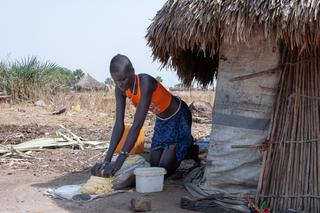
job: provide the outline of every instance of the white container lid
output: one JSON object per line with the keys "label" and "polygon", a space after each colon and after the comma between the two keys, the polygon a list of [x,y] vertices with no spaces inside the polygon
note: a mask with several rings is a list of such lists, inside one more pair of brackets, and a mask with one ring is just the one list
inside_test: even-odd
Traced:
{"label": "white container lid", "polygon": [[166,170],[164,168],[160,167],[145,167],[143,168],[137,168],[134,170],[134,174],[140,176],[157,176],[164,175],[166,174]]}

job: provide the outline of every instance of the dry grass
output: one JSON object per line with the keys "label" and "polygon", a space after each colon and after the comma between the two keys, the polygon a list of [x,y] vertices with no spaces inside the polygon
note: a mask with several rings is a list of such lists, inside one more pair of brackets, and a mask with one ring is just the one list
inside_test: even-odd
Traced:
{"label": "dry grass", "polygon": [[[65,106],[68,108],[70,108],[79,104],[81,109],[98,112],[105,112],[109,113],[114,112],[116,107],[115,100],[114,91],[109,92],[95,91],[90,92],[77,92],[61,93],[57,95],[50,98],[51,105],[56,107]],[[213,91],[174,91],[173,94],[180,97],[188,104],[189,104],[196,100],[199,101],[204,101],[208,102],[213,105],[215,94]],[[127,108],[126,110],[130,112],[134,112],[134,108],[130,102],[131,101],[127,101]]]}
{"label": "dry grass", "polygon": [[215,97],[215,92],[210,90],[199,90],[201,91],[195,90],[186,91],[188,90],[184,91],[173,91],[173,94],[180,97],[183,100],[189,105],[190,104],[194,101],[203,101],[208,102],[213,106],[214,101]]}
{"label": "dry grass", "polygon": [[[23,132],[26,137],[18,140],[24,140],[35,137],[34,132],[39,132],[36,134],[41,134],[47,132],[54,134],[54,130],[61,124],[72,130],[78,135],[86,139],[91,138],[96,139],[107,138],[109,139],[112,132],[112,128],[115,120],[115,110],[116,106],[113,92],[70,92],[66,93],[60,93],[54,96],[44,96],[39,98],[45,102],[46,107],[42,107],[34,106],[33,102],[29,101],[12,104],[4,102],[0,104],[0,126],[3,130],[2,135],[0,130],[0,136],[4,138],[10,135],[10,137],[17,132]],[[214,96],[214,92],[206,91],[179,91],[173,93],[179,96],[189,104],[194,100],[210,101],[212,105]],[[192,134],[195,139],[199,139],[208,136],[211,131],[211,124],[203,123],[194,123],[192,129]],[[154,120],[154,116],[149,113],[144,124],[146,141],[149,145],[153,134]],[[135,109],[128,100],[126,112],[125,123],[132,124]],[[63,107],[67,107],[67,112],[58,116],[52,115],[52,112],[57,110]],[[81,106],[79,111],[72,110],[72,106],[77,106]],[[32,133],[24,133],[30,129]]]}
{"label": "dry grass", "polygon": [[72,108],[77,106],[78,105],[80,106],[80,110],[85,110],[99,112],[105,112],[110,113],[114,111],[115,111],[115,100],[113,92],[93,91],[83,92],[79,92],[69,91],[71,92],[64,93],[60,93],[54,96],[48,97],[47,97],[43,100],[47,103],[50,103],[50,106],[57,108],[64,106],[68,109],[72,109]]}
{"label": "dry grass", "polygon": [[[78,105],[80,106],[80,110],[95,112],[114,113],[116,107],[115,100],[114,91],[107,92],[103,91],[97,91],[77,92],[72,91],[68,92],[63,92],[53,95],[47,96],[43,95],[39,97],[39,100],[43,100],[47,106],[48,109],[52,111],[65,107],[69,110],[73,110]],[[180,97],[188,104],[189,104],[196,100],[199,101],[204,101],[208,102],[213,105],[215,94],[213,91],[174,91],[173,94]],[[127,101],[127,106],[126,111],[133,114],[135,110],[130,101]],[[0,103],[0,105],[5,105],[9,103]],[[19,103],[20,107],[24,103]]]}

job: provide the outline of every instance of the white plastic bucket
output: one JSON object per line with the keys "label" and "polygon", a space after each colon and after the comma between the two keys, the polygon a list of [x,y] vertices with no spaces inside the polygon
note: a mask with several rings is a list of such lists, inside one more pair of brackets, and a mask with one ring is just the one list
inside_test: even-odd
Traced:
{"label": "white plastic bucket", "polygon": [[137,168],[133,171],[136,177],[136,191],[142,193],[155,192],[159,192],[163,190],[164,175],[166,174],[166,170],[164,168],[158,167],[147,167],[143,168]]}

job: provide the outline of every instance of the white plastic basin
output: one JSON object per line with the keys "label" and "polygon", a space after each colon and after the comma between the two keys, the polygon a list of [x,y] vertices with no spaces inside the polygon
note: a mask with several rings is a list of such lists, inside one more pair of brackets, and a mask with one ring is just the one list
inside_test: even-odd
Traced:
{"label": "white plastic basin", "polygon": [[147,167],[143,168],[137,168],[133,171],[136,177],[136,191],[142,193],[155,192],[159,192],[163,190],[164,175],[166,174],[166,170],[164,168],[158,167]]}

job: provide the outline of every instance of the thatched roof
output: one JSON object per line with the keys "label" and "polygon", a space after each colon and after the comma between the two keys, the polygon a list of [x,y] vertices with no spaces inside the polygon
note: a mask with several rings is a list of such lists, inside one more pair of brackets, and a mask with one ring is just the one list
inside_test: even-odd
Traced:
{"label": "thatched roof", "polygon": [[211,83],[218,66],[218,55],[220,44],[225,41],[234,44],[241,42],[250,42],[250,38],[255,31],[259,30],[264,36],[267,39],[274,42],[279,40],[288,45],[302,47],[320,44],[320,1],[316,0],[168,0],[161,10],[157,14],[153,19],[153,23],[149,26],[147,36],[148,43],[152,48],[155,59],[159,59],[163,64],[176,69],[179,76],[185,84],[190,84],[193,79],[199,80],[203,84]]}
{"label": "thatched roof", "polygon": [[88,74],[85,74],[83,78],[82,78],[75,84],[75,88],[78,90],[101,90],[105,89],[105,84],[98,81]]}

